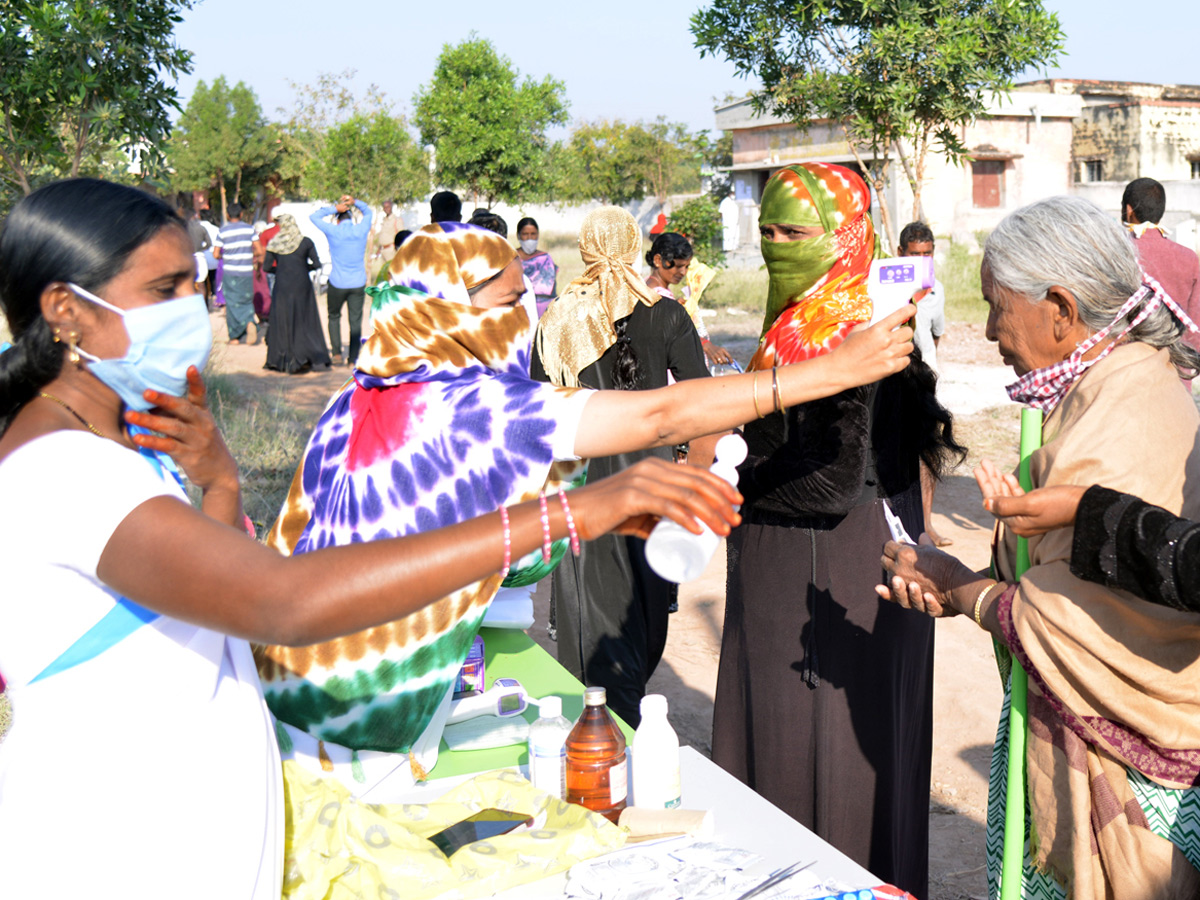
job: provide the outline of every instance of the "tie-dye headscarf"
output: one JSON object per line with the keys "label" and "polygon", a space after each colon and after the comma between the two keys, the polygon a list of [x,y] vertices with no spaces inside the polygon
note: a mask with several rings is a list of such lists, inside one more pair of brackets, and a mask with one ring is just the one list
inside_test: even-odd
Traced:
{"label": "tie-dye headscarf", "polygon": [[769,180],[763,192],[759,223],[823,227],[826,233],[819,237],[790,242],[761,241],[770,279],[763,338],[750,366],[755,370],[792,363],[824,354],[841,343],[854,325],[871,319],[871,307],[866,284],[877,241],[869,215],[870,193],[860,176],[843,167],[821,163],[805,163],[781,169]]}
{"label": "tie-dye headscarf", "polygon": [[[285,554],[415,533],[454,524],[560,487],[559,466],[552,477],[552,443],[563,406],[574,392],[530,380],[531,323],[522,307],[471,308],[467,291],[501,272],[516,256],[503,237],[474,226],[443,222],[419,230],[399,249],[390,266],[392,285],[375,294],[373,326],[352,379],[330,402],[310,440],[268,543]],[[452,685],[489,604],[501,584],[498,572],[398,621],[315,646],[255,648],[266,699],[276,717],[319,738],[354,748],[407,752],[420,737]],[[527,584],[549,572],[538,551],[516,565],[506,584]]]}

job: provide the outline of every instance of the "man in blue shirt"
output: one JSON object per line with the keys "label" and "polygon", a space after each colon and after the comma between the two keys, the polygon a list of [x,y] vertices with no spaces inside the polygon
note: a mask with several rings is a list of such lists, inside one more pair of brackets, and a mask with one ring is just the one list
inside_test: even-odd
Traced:
{"label": "man in blue shirt", "polygon": [[[343,360],[341,334],[341,308],[346,305],[349,322],[349,342],[346,362],[352,367],[358,358],[361,341],[362,316],[367,276],[365,265],[365,255],[372,222],[372,211],[367,204],[347,194],[341,197],[337,204],[320,209],[310,215],[310,220],[327,236],[332,264],[327,293],[328,332],[334,364],[341,364]],[[360,222],[354,223],[351,208],[356,206],[362,214]],[[329,216],[336,216],[334,223],[326,220]]]}

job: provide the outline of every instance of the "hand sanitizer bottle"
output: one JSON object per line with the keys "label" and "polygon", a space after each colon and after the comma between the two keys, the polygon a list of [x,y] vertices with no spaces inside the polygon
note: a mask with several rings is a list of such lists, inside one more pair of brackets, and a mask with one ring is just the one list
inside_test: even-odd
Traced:
{"label": "hand sanitizer bottle", "polygon": [[635,733],[632,745],[632,770],[633,804],[637,808],[656,809],[677,808],[681,802],[679,741],[667,718],[668,705],[666,697],[657,693],[644,696],[640,705],[642,719]]}
{"label": "hand sanitizer bottle", "polygon": [[540,700],[539,717],[529,729],[528,747],[530,780],[533,786],[561,800],[565,795],[565,776],[566,740],[572,729],[572,723],[562,716],[562,702],[559,696],[549,696]]}
{"label": "hand sanitizer bottle", "polygon": [[[655,526],[646,542],[645,555],[650,567],[662,578],[677,583],[691,581],[701,576],[720,542],[720,538],[701,522],[703,532],[697,536],[672,520],[663,519]],[[747,453],[745,441],[740,435],[730,434],[721,438],[716,445],[716,460],[709,470],[736,487],[738,481],[737,467],[745,460]]]}

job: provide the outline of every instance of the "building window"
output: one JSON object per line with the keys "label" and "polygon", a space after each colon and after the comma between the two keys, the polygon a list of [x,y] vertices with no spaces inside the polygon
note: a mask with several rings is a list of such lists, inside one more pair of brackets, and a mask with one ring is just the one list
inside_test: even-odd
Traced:
{"label": "building window", "polygon": [[1085,160],[1083,163],[1083,181],[1091,183],[1103,181],[1103,160],[1094,159],[1096,160]]}
{"label": "building window", "polygon": [[972,171],[973,205],[977,208],[994,208],[1003,206],[1004,186],[1004,173],[1005,163],[1001,160],[976,160],[971,163]]}
{"label": "building window", "polygon": [[1190,175],[1191,179],[1200,179],[1200,159],[1192,159],[1190,162]]}

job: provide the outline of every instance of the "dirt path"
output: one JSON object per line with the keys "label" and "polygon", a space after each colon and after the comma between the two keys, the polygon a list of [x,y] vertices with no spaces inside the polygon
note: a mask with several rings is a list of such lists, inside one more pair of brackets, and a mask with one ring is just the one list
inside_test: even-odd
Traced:
{"label": "dirt path", "polygon": [[[935,668],[935,731],[931,800],[930,900],[961,900],[986,897],[984,866],[984,825],[988,765],[1002,693],[988,636],[962,617],[938,623]],[[702,578],[680,589],[680,611],[673,616],[664,658],[649,687],[669,697],[672,721],[682,741],[708,754],[710,747],[712,708],[724,610],[725,552],[719,551]],[[947,370],[947,404],[962,407],[957,428],[971,450],[968,467],[984,454],[1008,466],[1014,462],[1018,427],[1010,409],[979,409],[979,394],[1004,400],[998,389],[1008,378],[978,326],[951,325],[938,354]],[[293,377],[263,370],[264,346],[226,346],[220,313],[212,318],[218,341],[214,364],[249,394],[275,393],[316,419],[332,392],[349,377],[347,368]],[[935,502],[934,526],[954,542],[951,550],[973,568],[986,566],[990,554],[991,519],[981,508],[970,469],[964,466],[939,487]],[[708,320],[714,338],[745,362],[754,349],[757,336],[752,317],[721,315]],[[556,650],[545,634],[549,590],[538,591],[532,636],[552,653]]]}

